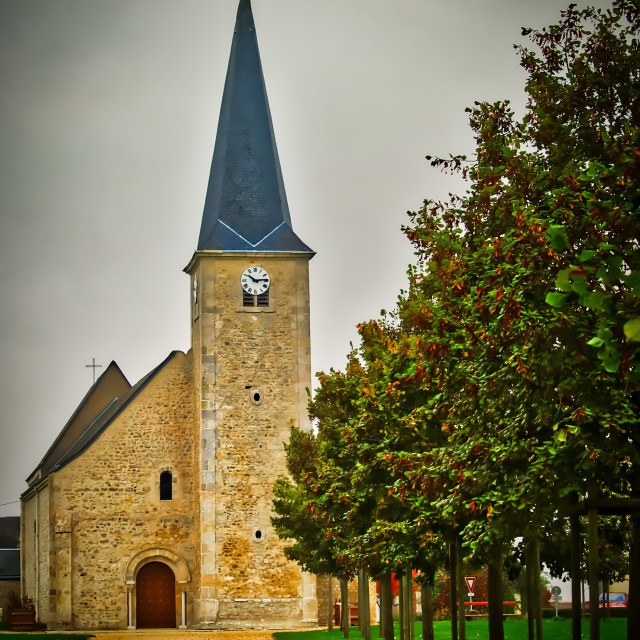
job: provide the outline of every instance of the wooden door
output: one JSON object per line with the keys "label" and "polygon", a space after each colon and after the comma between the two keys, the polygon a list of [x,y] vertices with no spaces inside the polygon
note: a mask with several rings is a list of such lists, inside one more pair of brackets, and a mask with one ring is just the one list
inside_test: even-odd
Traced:
{"label": "wooden door", "polygon": [[152,562],[143,566],[138,572],[136,580],[136,620],[138,628],[176,628],[175,584],[175,575],[169,566],[160,562]]}

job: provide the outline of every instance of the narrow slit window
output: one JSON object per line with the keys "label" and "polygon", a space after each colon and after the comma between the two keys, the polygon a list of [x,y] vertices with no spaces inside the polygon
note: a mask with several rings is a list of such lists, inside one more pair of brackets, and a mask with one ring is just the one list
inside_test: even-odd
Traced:
{"label": "narrow slit window", "polygon": [[163,471],[160,475],[160,500],[167,501],[172,500],[172,487],[173,479],[171,471]]}

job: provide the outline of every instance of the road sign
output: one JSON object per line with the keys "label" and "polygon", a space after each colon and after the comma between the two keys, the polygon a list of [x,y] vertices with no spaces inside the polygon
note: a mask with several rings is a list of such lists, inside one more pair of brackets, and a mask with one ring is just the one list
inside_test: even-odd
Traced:
{"label": "road sign", "polygon": [[473,595],[476,580],[476,576],[466,576],[465,579],[466,584],[469,591],[469,595]]}
{"label": "road sign", "polygon": [[553,586],[555,587],[552,587],[551,592],[554,597],[555,607],[555,615],[557,619],[558,617],[559,603],[561,592],[561,588],[557,586]]}

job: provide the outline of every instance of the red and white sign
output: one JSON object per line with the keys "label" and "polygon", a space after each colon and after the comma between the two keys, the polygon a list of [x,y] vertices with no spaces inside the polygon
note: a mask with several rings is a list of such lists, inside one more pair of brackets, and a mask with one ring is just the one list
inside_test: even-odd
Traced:
{"label": "red and white sign", "polygon": [[473,595],[475,586],[476,578],[475,576],[467,576],[469,577],[465,577],[465,580],[467,587],[469,591],[469,595]]}

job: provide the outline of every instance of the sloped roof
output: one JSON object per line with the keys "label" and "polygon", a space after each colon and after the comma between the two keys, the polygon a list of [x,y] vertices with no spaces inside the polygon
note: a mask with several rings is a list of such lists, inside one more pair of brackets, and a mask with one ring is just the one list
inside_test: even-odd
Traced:
{"label": "sloped roof", "polygon": [[8,517],[0,517],[0,549],[13,549],[18,548],[19,544],[20,530],[20,516],[12,516]]}
{"label": "sloped roof", "polygon": [[72,444],[116,398],[121,396],[132,387],[116,363],[113,360],[88,391],[27,481],[31,484],[40,478],[46,477],[53,467]]}
{"label": "sloped roof", "polygon": [[16,579],[20,578],[20,554],[19,549],[0,549],[0,580],[5,579]]}
{"label": "sloped roof", "polygon": [[262,68],[250,0],[240,0],[232,43],[198,245],[197,251],[266,251],[314,253],[311,249],[299,239],[293,231],[275,139]]}
{"label": "sloped roof", "polygon": [[[167,358],[147,374],[132,387],[130,385],[119,395],[113,397],[86,427],[82,432],[72,439],[64,439],[65,431],[69,426],[70,420],[56,440],[56,442],[64,442],[68,445],[62,450],[56,449],[56,459],[48,452],[42,462],[30,477],[32,484],[45,478],[50,472],[58,470],[77,457],[88,448],[111,423],[145,387],[153,378],[178,352],[173,350]],[[87,399],[86,395],[83,404]],[[40,469],[40,474],[36,475]]]}

